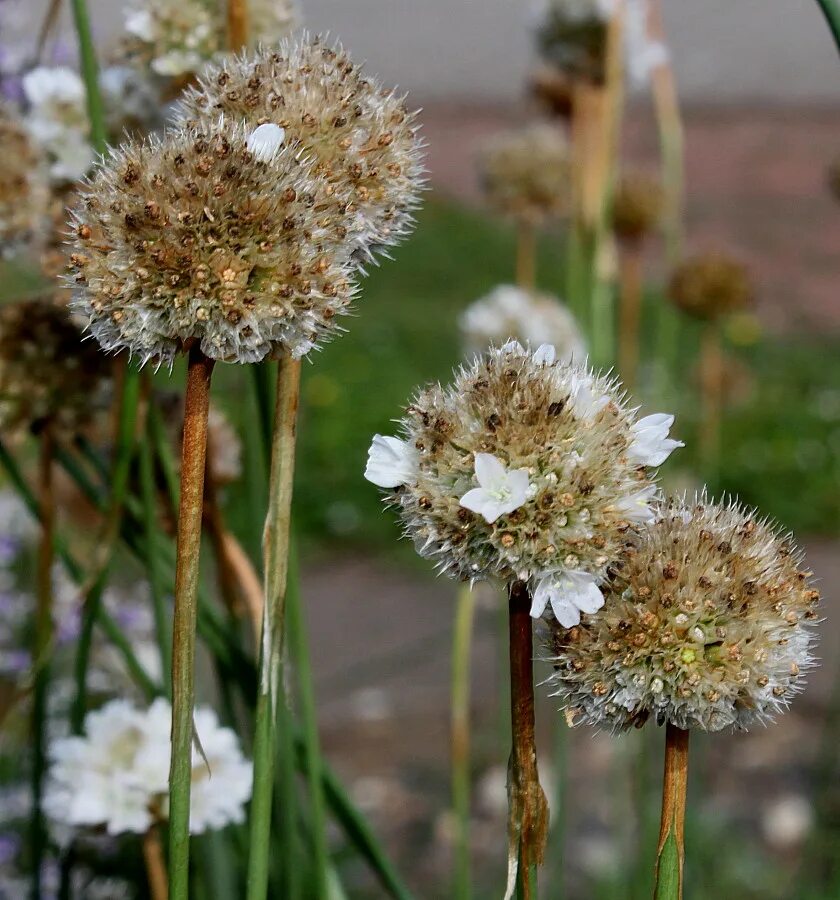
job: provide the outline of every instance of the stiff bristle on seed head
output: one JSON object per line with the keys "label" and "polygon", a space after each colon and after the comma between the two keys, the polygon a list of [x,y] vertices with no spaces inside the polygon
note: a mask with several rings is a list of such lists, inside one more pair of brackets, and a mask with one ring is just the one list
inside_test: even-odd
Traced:
{"label": "stiff bristle on seed head", "polygon": [[640,173],[624,176],[619,182],[612,202],[612,227],[617,237],[626,242],[638,242],[651,234],[658,226],[662,215],[664,198],[661,186],[657,180]]}
{"label": "stiff bristle on seed head", "polygon": [[0,168],[0,258],[7,257],[37,249],[43,238],[48,222],[49,193],[44,162],[21,121],[8,106],[0,104],[0,158],[3,162]]}
{"label": "stiff bristle on seed head", "polygon": [[580,610],[595,611],[603,602],[599,588],[636,526],[651,517],[649,505],[657,493],[649,468],[660,465],[680,443],[667,437],[672,416],[649,416],[640,420],[624,403],[617,384],[582,367],[558,362],[554,348],[546,345],[533,352],[512,341],[462,367],[449,387],[433,386],[418,392],[400,423],[401,438],[375,436],[365,477],[387,491],[386,501],[397,508],[406,532],[422,555],[435,561],[441,571],[463,580],[495,579],[509,586],[518,581],[526,582],[534,598],[533,616],[551,615],[570,625],[580,620]]}
{"label": "stiff bristle on seed head", "polygon": [[667,294],[675,305],[688,314],[703,319],[713,319],[744,310],[752,304],[753,290],[747,269],[738,261],[722,253],[711,252],[688,259],[678,267],[672,276]]}
{"label": "stiff bristle on seed head", "polygon": [[76,308],[87,317],[91,331],[106,351],[128,350],[143,360],[168,361],[196,341],[206,356],[221,361],[247,363],[285,354],[298,358],[338,333],[337,316],[347,312],[355,291],[347,243],[348,217],[335,203],[309,160],[277,134],[273,154],[267,152],[268,141],[262,138],[255,150],[252,129],[219,119],[113,151],[88,182],[73,216]]}
{"label": "stiff bristle on seed head", "polygon": [[540,123],[521,130],[499,135],[487,142],[480,158],[480,176],[489,204],[500,213],[522,224],[537,226],[569,214],[571,192],[571,164],[568,143],[562,131],[554,126]]}
{"label": "stiff bristle on seed head", "polygon": [[605,587],[606,603],[596,616],[584,616],[580,625],[567,630],[553,625],[548,632],[549,657],[556,671],[549,681],[571,721],[617,730],[642,725],[649,717],[681,727],[713,731],[770,722],[803,687],[803,673],[812,666],[819,595],[793,543],[754,513],[735,503],[715,503],[700,495],[693,502],[675,501],[661,504],[655,521],[635,533],[621,563]]}
{"label": "stiff bristle on seed head", "polygon": [[0,428],[5,433],[38,433],[48,426],[55,434],[70,438],[85,428],[99,408],[108,373],[107,362],[92,342],[83,340],[82,331],[66,307],[46,298],[0,306]]}
{"label": "stiff bristle on seed head", "polygon": [[233,121],[245,121],[251,128],[268,122],[284,129],[290,141],[298,142],[313,162],[313,173],[324,180],[348,217],[348,237],[362,260],[400,241],[412,228],[423,185],[422,145],[415,114],[407,109],[404,98],[384,89],[376,79],[365,75],[340,46],[328,46],[319,38],[304,37],[298,40],[284,42],[277,48],[225,59],[204,71],[195,87],[188,90],[176,108],[176,118],[183,123],[195,123],[222,113]]}

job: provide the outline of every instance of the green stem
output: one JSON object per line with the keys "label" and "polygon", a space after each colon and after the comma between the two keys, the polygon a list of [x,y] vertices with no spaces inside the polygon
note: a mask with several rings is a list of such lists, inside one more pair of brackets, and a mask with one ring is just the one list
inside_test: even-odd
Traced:
{"label": "green stem", "polygon": [[683,900],[684,835],[687,777],[689,732],[669,723],[666,727],[666,745],[664,770],[662,811],[659,841],[657,850],[655,900]]}
{"label": "green stem", "polygon": [[172,704],[172,740],[170,774],[169,888],[171,900],[189,900],[189,831],[193,733],[195,641],[198,603],[199,570],[210,385],[213,363],[195,346],[190,352],[187,380],[182,448],[181,489],[178,526],[173,627]]}
{"label": "green stem", "polygon": [[268,510],[264,538],[264,563],[265,597],[259,668],[259,678],[254,741],[254,783],[251,810],[251,841],[248,873],[247,900],[266,900],[270,852],[271,808],[276,750],[277,706],[283,699],[280,695],[280,671],[282,660],[288,566],[296,429],[300,379],[300,361],[284,357],[279,361],[271,457]]}
{"label": "green stem", "polygon": [[306,757],[306,772],[310,798],[311,832],[314,877],[316,881],[312,887],[315,896],[327,896],[326,875],[330,866],[326,835],[326,822],[322,784],[323,763],[318,732],[317,711],[313,683],[304,608],[302,603],[296,555],[293,550],[290,556],[289,582],[287,591],[289,639],[296,672],[304,730],[303,734]]}
{"label": "green stem", "polygon": [[98,153],[104,153],[107,148],[107,135],[104,110],[98,77],[98,65],[95,48],[92,36],[86,0],[71,0],[76,32],[78,41],[82,76],[85,83],[90,130],[91,144]]}
{"label": "green stem", "polygon": [[451,713],[451,734],[452,796],[456,826],[455,867],[453,895],[454,900],[467,900],[471,895],[470,837],[470,681],[472,638],[475,607],[475,593],[469,584],[460,585],[457,600],[452,652]]}
{"label": "green stem", "polygon": [[566,782],[568,775],[567,757],[568,727],[562,715],[554,715],[553,720],[553,743],[554,791],[550,805],[552,825],[549,835],[549,857],[551,864],[551,873],[552,899],[559,900],[564,896],[565,886],[564,882],[565,870],[564,864],[565,848],[565,828],[566,824],[564,812],[566,789]]}
{"label": "green stem", "polygon": [[840,49],[840,8],[834,0],[817,0],[820,6],[831,31],[839,51]]}

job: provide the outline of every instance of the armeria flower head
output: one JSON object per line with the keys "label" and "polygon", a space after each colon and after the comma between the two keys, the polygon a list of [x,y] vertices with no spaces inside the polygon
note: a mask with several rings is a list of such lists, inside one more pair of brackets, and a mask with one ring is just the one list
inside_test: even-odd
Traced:
{"label": "armeria flower head", "polygon": [[[54,824],[78,827],[104,827],[109,834],[144,833],[150,826],[167,818],[171,709],[168,702],[159,698],[144,712],[124,701],[115,699],[85,718],[84,736],[56,740],[50,748],[51,763],[44,802],[45,813]],[[203,707],[195,711],[195,728],[207,761],[194,751],[190,819],[190,832],[196,834],[244,821],[244,807],[251,795],[251,766],[242,754],[235,733],[221,726],[214,711]]]}
{"label": "armeria flower head", "polygon": [[558,358],[564,362],[583,362],[587,354],[584,340],[574,316],[560,299],[546,294],[528,291],[512,285],[499,285],[488,294],[473,303],[461,314],[459,322],[467,354],[481,354],[491,345],[500,346],[511,338],[533,346],[548,344],[554,346]]}
{"label": "armeria flower head", "polygon": [[534,32],[538,49],[543,59],[556,69],[576,81],[581,79],[600,85],[606,78],[607,33],[608,23],[618,6],[617,0],[543,0],[536,15]]}
{"label": "armeria flower head", "polygon": [[484,189],[490,204],[501,213],[523,224],[537,225],[565,216],[570,208],[571,186],[571,161],[568,143],[562,130],[551,125],[539,123],[520,130],[498,135],[486,143],[480,161],[480,173]]}
{"label": "armeria flower head", "polygon": [[404,98],[384,89],[374,78],[365,75],[340,46],[328,46],[319,38],[285,41],[277,48],[225,59],[203,71],[195,88],[188,89],[175,112],[181,122],[192,123],[220,113],[254,127],[272,124],[285,129],[287,140],[298,143],[313,161],[316,173],[328,182],[336,201],[347,211],[347,236],[363,259],[397,242],[411,230],[423,183],[422,145],[415,114],[408,111]]}
{"label": "armeria flower head", "polygon": [[461,579],[496,579],[509,586],[518,581],[526,582],[534,598],[533,615],[552,614],[565,621],[591,608],[610,566],[615,562],[636,525],[643,520],[656,491],[649,470],[652,459],[661,459],[672,450],[658,430],[656,438],[624,403],[617,384],[581,366],[561,363],[549,345],[532,352],[511,341],[460,369],[450,387],[430,386],[417,394],[400,423],[401,438],[374,438],[366,477],[387,490],[386,501],[397,508],[407,536],[413,539],[421,555],[434,560],[441,570]]}
{"label": "armeria flower head", "polygon": [[751,305],[753,298],[753,289],[749,275],[743,264],[728,255],[717,252],[710,252],[687,259],[673,273],[667,294],[674,304],[688,314],[701,319],[715,319],[744,309]]}
{"label": "armeria flower head", "polygon": [[626,242],[638,242],[654,232],[662,216],[664,200],[662,189],[658,181],[641,173],[633,173],[623,177],[619,182],[613,199],[612,210],[612,227],[617,237]]}
{"label": "armeria flower head", "polygon": [[0,103],[0,158],[4,159],[0,170],[0,258],[37,249],[43,241],[43,233],[47,227],[49,198],[45,164],[41,153],[22,122],[10,106]]}
{"label": "armeria flower head", "polygon": [[91,420],[101,403],[108,372],[107,363],[90,342],[84,341],[81,329],[65,306],[47,299],[39,299],[0,306],[0,427],[5,431],[39,431],[46,425],[66,436],[75,435]]}
{"label": "armeria flower head", "polygon": [[348,216],[335,204],[326,184],[295,146],[278,144],[268,153],[263,135],[256,144],[253,129],[222,119],[129,145],[111,153],[91,178],[74,213],[75,249],[71,262],[76,272],[76,308],[89,319],[91,331],[106,351],[126,349],[144,359],[170,360],[195,340],[212,359],[247,363],[286,352],[299,358],[340,331],[336,318],[347,312],[355,292],[347,238]]}
{"label": "armeria flower head", "polygon": [[569,719],[611,729],[642,725],[649,717],[681,727],[717,731],[728,727],[743,728],[770,721],[802,687],[803,673],[815,663],[812,654],[819,596],[790,538],[781,535],[767,522],[736,503],[715,503],[700,495],[693,502],[673,501],[656,506],[655,519],[632,534],[629,548],[604,588],[606,603],[600,611],[570,628],[561,621],[551,624],[548,639],[549,658],[556,670],[549,682],[565,708]]}

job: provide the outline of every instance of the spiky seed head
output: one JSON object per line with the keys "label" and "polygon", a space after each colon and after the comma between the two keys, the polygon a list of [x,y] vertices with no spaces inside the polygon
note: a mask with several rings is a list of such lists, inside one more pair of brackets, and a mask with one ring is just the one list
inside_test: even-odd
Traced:
{"label": "spiky seed head", "polygon": [[466,354],[470,356],[483,353],[490,346],[501,346],[511,338],[533,346],[549,343],[555,347],[558,358],[565,362],[582,361],[587,357],[586,345],[575,318],[569,309],[559,298],[546,294],[527,291],[512,285],[499,285],[488,294],[471,304],[461,315],[459,320]]}
{"label": "spiky seed head", "polygon": [[628,242],[638,242],[652,233],[658,225],[662,217],[664,199],[661,186],[657,180],[641,173],[635,173],[624,176],[620,181],[613,199],[612,212],[612,223],[614,232],[619,239]]}
{"label": "spiky seed head", "polygon": [[243,121],[252,127],[270,123],[284,128],[289,141],[298,142],[314,163],[313,173],[327,182],[336,201],[348,211],[348,237],[363,260],[397,242],[411,231],[423,184],[422,146],[415,115],[405,106],[405,98],[384,89],[376,79],[365,75],[340,45],[328,46],[319,38],[284,41],[276,50],[263,49],[236,57],[228,57],[203,71],[196,87],[187,90],[174,113],[181,123],[195,123],[222,113],[234,121]]}
{"label": "spiky seed head", "polygon": [[521,223],[539,225],[566,215],[570,209],[571,165],[568,143],[561,129],[541,122],[521,130],[500,134],[486,143],[480,159],[480,173],[483,186],[489,202],[499,212]]}
{"label": "spiky seed head", "polygon": [[38,432],[48,425],[58,434],[68,436],[76,434],[88,424],[99,408],[108,375],[108,365],[92,341],[83,340],[83,333],[66,306],[46,298],[0,306],[0,428],[5,432]]}
{"label": "spiky seed head", "polygon": [[547,0],[537,20],[535,35],[538,49],[543,59],[576,81],[585,80],[597,85],[603,84],[606,77],[606,67],[609,13],[610,4],[596,0]]}
{"label": "spiky seed head", "polygon": [[50,197],[44,161],[21,121],[8,106],[0,104],[0,157],[3,161],[0,171],[0,258],[36,249],[42,240],[47,223],[47,211]]}
{"label": "spiky seed head", "polygon": [[701,494],[691,502],[673,501],[661,504],[655,522],[640,528],[605,589],[606,603],[596,615],[584,616],[579,626],[566,630],[552,623],[548,633],[548,652],[555,671],[549,682],[573,721],[616,730],[642,725],[649,717],[687,729],[715,731],[731,727],[743,729],[772,720],[802,688],[804,673],[815,664],[812,654],[819,596],[791,539],[737,503],[713,502]]}
{"label": "spiky seed head", "polygon": [[[534,591],[543,575],[573,571],[599,582],[621,552],[636,522],[648,516],[647,501],[657,492],[648,468],[663,461],[646,459],[637,442],[635,411],[627,408],[617,383],[580,366],[560,363],[543,347],[533,354],[514,341],[461,367],[450,386],[433,385],[417,393],[398,426],[410,457],[400,484],[386,493],[386,501],[397,509],[407,536],[413,539],[420,555],[436,562],[439,570],[462,580],[497,579],[509,585],[521,579]],[[510,472],[527,472],[527,485],[518,508],[489,521],[460,502],[475,488],[481,454],[494,456]]]}
{"label": "spiky seed head", "polygon": [[753,289],[748,272],[740,262],[722,253],[711,252],[688,259],[678,267],[671,277],[668,294],[674,304],[688,314],[703,319],[715,319],[744,309],[752,305]]}
{"label": "spiky seed head", "polygon": [[252,129],[221,119],[125,146],[112,152],[87,183],[72,220],[75,251],[71,259],[77,285],[76,306],[89,320],[91,330],[106,351],[126,349],[142,358],[168,361],[196,340],[207,357],[222,361],[250,363],[285,352],[299,358],[340,331],[336,318],[347,312],[355,291],[347,243],[348,217],[298,148],[286,145],[268,159],[259,158],[247,148]]}

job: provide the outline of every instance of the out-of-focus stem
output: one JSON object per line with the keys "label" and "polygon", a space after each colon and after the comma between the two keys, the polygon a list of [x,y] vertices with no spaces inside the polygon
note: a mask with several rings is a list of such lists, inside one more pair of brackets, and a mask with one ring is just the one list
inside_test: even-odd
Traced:
{"label": "out-of-focus stem", "polygon": [[248,29],[248,15],[247,0],[228,0],[227,9],[228,43],[230,50],[236,52],[242,49],[247,43]]}
{"label": "out-of-focus stem", "polygon": [[194,345],[189,356],[182,447],[181,484],[177,544],[173,631],[172,698],[172,740],[170,774],[169,888],[172,900],[189,900],[189,829],[193,731],[195,641],[198,601],[199,569],[210,386],[213,363]]}
{"label": "out-of-focus stem", "polygon": [[247,900],[264,900],[267,892],[270,849],[271,810],[276,749],[277,704],[284,701],[280,694],[280,671],[282,662],[287,579],[288,575],[291,507],[300,380],[300,361],[284,356],[279,362],[271,456],[268,511],[264,537],[264,562],[265,598],[260,649],[259,678],[254,743],[254,784],[250,828],[251,838],[247,892]]}
{"label": "out-of-focus stem", "polygon": [[525,291],[533,291],[536,286],[537,252],[536,230],[531,223],[519,222],[517,229],[516,276],[517,285]]}
{"label": "out-of-focus stem", "polygon": [[700,363],[701,419],[699,441],[700,452],[705,474],[710,477],[716,475],[720,451],[723,368],[723,356],[721,344],[720,324],[713,319],[705,325],[702,337]]}
{"label": "out-of-focus stem", "polygon": [[469,584],[460,585],[457,601],[452,653],[451,716],[451,740],[452,794],[456,828],[454,885],[453,900],[467,900],[471,895],[470,847],[470,681],[472,640],[475,605],[474,591]]}
{"label": "out-of-focus stem", "polygon": [[623,247],[620,260],[620,317],[618,357],[619,370],[624,387],[630,391],[635,389],[638,377],[639,339],[642,303],[643,265],[642,248],[638,242],[632,242]]}
{"label": "out-of-focus stem", "polygon": [[168,900],[168,879],[163,851],[158,826],[153,824],[143,836],[142,843],[143,854],[146,870],[151,900]]}
{"label": "out-of-focus stem", "polygon": [[683,893],[684,837],[688,760],[689,732],[668,723],[666,730],[666,741],[661,822],[657,852],[655,900],[681,900]]}
{"label": "out-of-focus stem", "polygon": [[46,830],[42,808],[44,775],[46,768],[46,711],[49,686],[49,658],[53,636],[53,605],[52,572],[55,548],[55,506],[53,476],[54,438],[51,425],[47,423],[41,437],[38,490],[41,515],[41,530],[38,550],[35,621],[32,660],[34,675],[32,718],[33,736],[31,842],[32,897],[38,900],[42,894],[41,884],[42,866],[46,844]]}
{"label": "out-of-focus stem", "polygon": [[840,8],[835,0],[817,0],[820,6],[831,31],[839,51],[840,49]]}
{"label": "out-of-focus stem", "polygon": [[536,900],[536,869],[542,862],[548,830],[548,805],[539,780],[535,739],[535,718],[533,672],[533,639],[530,595],[524,583],[516,582],[509,592],[509,626],[512,746],[508,770],[508,790],[509,812],[508,826],[509,856],[507,897],[512,896],[512,888],[524,900]]}
{"label": "out-of-focus stem", "polygon": [[88,116],[90,123],[91,144],[98,153],[104,153],[107,146],[107,132],[105,122],[104,107],[98,80],[98,66],[95,48],[92,36],[86,0],[71,0],[72,7],[79,48],[81,71],[86,91]]}

